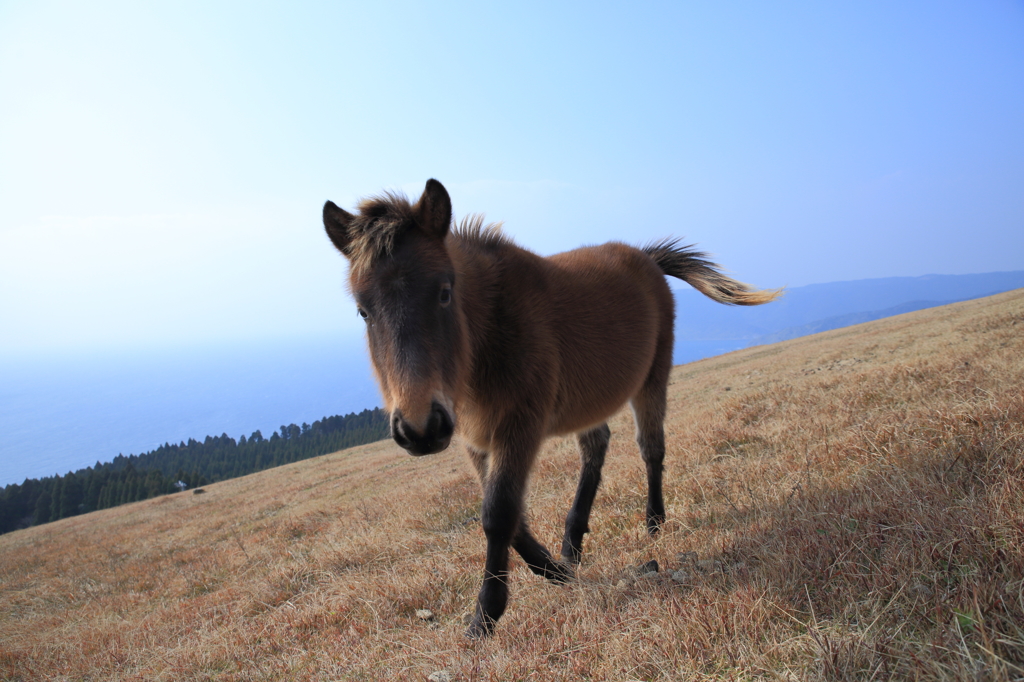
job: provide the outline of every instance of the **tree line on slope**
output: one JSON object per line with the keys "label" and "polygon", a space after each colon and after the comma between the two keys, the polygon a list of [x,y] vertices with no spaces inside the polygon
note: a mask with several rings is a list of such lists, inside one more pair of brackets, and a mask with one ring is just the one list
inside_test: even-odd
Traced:
{"label": "tree line on slope", "polygon": [[127,456],[119,455],[112,461],[65,474],[38,479],[27,479],[21,484],[9,484],[0,491],[0,533],[145,499],[240,476],[386,438],[389,434],[389,418],[381,408],[340,416],[325,417],[311,424],[281,426],[268,440],[258,429],[248,439],[243,435],[237,441],[223,433],[220,437],[207,436],[202,442],[191,439],[176,445],[167,443],[150,452]]}

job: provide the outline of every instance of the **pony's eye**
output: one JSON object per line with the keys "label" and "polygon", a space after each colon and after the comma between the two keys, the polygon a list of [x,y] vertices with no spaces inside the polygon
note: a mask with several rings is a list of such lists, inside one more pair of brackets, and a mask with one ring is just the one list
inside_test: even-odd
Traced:
{"label": "pony's eye", "polygon": [[360,307],[357,308],[357,309],[359,316],[365,320],[369,317],[366,311]]}
{"label": "pony's eye", "polygon": [[451,285],[447,283],[442,286],[440,293],[440,303],[442,307],[447,307],[451,302]]}

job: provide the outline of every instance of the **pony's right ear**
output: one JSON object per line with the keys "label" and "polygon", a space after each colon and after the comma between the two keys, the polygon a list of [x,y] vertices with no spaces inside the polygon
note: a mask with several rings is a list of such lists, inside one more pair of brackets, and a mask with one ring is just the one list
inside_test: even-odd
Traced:
{"label": "pony's right ear", "polygon": [[350,256],[350,249],[351,239],[348,231],[348,227],[354,216],[330,201],[326,201],[323,210],[323,221],[328,236],[337,249],[346,256]]}

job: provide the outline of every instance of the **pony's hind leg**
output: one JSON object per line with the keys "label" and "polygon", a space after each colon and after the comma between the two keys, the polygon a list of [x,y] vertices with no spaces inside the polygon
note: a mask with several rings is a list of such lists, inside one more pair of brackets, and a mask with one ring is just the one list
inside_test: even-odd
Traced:
{"label": "pony's hind leg", "polygon": [[636,438],[646,469],[648,485],[648,496],[646,510],[646,521],[648,532],[653,535],[658,531],[665,520],[665,513],[662,489],[663,467],[665,448],[664,428],[663,424],[666,408],[667,371],[662,379],[652,374],[639,394],[632,399],[631,403],[637,430]]}
{"label": "pony's hind leg", "polygon": [[581,458],[581,472],[574,501],[566,519],[561,551],[562,557],[573,565],[578,565],[581,560],[583,535],[589,531],[589,520],[593,503],[601,478],[601,473],[610,438],[610,430],[606,422],[588,431],[576,434]]}

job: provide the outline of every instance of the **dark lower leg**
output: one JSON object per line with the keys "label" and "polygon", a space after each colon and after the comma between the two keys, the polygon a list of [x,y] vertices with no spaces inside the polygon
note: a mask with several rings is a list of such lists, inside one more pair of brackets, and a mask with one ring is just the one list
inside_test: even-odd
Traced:
{"label": "dark lower leg", "polygon": [[648,485],[648,496],[646,508],[646,523],[648,532],[653,535],[658,532],[665,520],[665,513],[662,489],[663,465],[665,450],[664,425],[667,403],[667,389],[672,360],[673,332],[671,310],[667,310],[659,334],[655,358],[648,376],[640,392],[631,400],[637,431],[637,440],[646,469]]}
{"label": "dark lower leg", "polygon": [[[524,519],[520,524],[512,541],[512,546],[521,556],[532,572],[555,582],[566,582],[572,575],[571,570],[564,565],[554,560],[549,551],[533,537]],[[487,453],[469,446],[468,453],[481,481],[485,481],[487,472]]]}
{"label": "dark lower leg", "polygon": [[589,520],[593,503],[601,478],[601,473],[610,437],[610,431],[606,423],[589,431],[578,435],[578,441],[581,457],[581,473],[574,501],[566,520],[561,552],[563,558],[574,565],[579,564],[581,560],[583,535],[589,531]]}
{"label": "dark lower leg", "polygon": [[488,636],[493,632],[495,624],[506,608],[508,597],[507,572],[508,556],[508,545],[501,546],[493,545],[489,540],[488,547],[484,580],[479,593],[474,617],[466,633],[467,637],[476,638]]}
{"label": "dark lower leg", "polygon": [[526,563],[532,572],[556,583],[566,583],[572,576],[571,568],[555,560],[547,549],[533,537],[525,521],[520,524],[512,545]]}
{"label": "dark lower leg", "polygon": [[665,513],[662,489],[663,465],[665,450],[664,429],[663,425],[666,403],[665,374],[652,374],[642,392],[631,401],[637,429],[637,441],[646,470],[648,486],[648,495],[646,509],[646,523],[648,532],[653,535],[658,532],[665,520]]}
{"label": "dark lower leg", "polygon": [[646,520],[648,532],[653,535],[658,532],[665,520],[665,513],[662,490],[662,485],[664,450],[664,434],[661,424],[638,438],[646,469],[648,484],[648,497],[646,511]]}
{"label": "dark lower leg", "polygon": [[512,477],[499,475],[490,478],[485,488],[482,516],[482,524],[487,540],[487,548],[484,577],[477,601],[475,616],[466,634],[474,638],[490,635],[496,622],[505,610],[508,598],[508,563],[510,546],[518,534],[522,513],[523,482]]}

